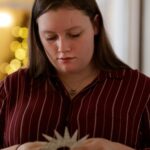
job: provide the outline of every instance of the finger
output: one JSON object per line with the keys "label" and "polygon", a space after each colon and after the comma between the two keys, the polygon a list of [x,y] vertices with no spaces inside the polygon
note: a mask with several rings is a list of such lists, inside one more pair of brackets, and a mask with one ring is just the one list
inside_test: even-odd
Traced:
{"label": "finger", "polygon": [[90,149],[86,146],[81,146],[77,147],[71,148],[71,150],[88,150]]}
{"label": "finger", "polygon": [[42,142],[36,141],[34,142],[28,142],[23,144],[19,146],[18,150],[30,150],[33,149],[31,150],[39,149],[43,148],[47,143],[48,142]]}
{"label": "finger", "polygon": [[74,147],[74,149],[72,150],[113,150],[111,144],[112,142],[108,140],[100,138],[90,138],[92,139],[88,139],[82,143],[79,147]]}

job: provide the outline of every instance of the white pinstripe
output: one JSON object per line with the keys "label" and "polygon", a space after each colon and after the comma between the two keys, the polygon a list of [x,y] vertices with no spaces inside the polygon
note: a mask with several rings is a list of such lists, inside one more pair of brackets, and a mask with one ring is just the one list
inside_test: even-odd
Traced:
{"label": "white pinstripe", "polygon": [[31,129],[31,122],[33,121],[32,116],[33,118],[33,114],[36,108],[36,103],[37,105],[39,95],[39,91],[37,91],[37,97],[32,110],[33,110],[31,113],[31,115],[29,121],[29,126],[28,137],[29,139],[31,132],[32,134]]}
{"label": "white pinstripe", "polygon": [[46,93],[44,98],[41,110],[41,112],[39,116],[38,124],[37,137],[37,141],[40,133],[39,131],[40,129],[41,120],[44,108],[46,102],[48,89],[48,85],[47,84],[49,83],[46,83],[45,88],[45,92],[46,90],[45,94]]}
{"label": "white pinstripe", "polygon": [[[120,115],[119,113],[120,116],[120,120],[122,120],[121,115],[122,115],[124,106],[125,98],[127,94],[128,89],[131,81],[131,75],[128,83],[129,84],[127,84],[125,92],[124,97],[122,101],[122,104],[120,108]],[[120,128],[117,130],[119,130],[119,134],[118,139],[120,139],[122,129],[121,131],[122,126],[121,128],[121,121],[119,125]],[[124,115],[124,117],[125,117],[125,116]],[[127,117],[127,116],[126,115],[126,117]]]}
{"label": "white pinstripe", "polygon": [[121,86],[123,82],[122,79],[120,83],[120,84],[115,97],[114,100],[112,107],[112,117],[111,128],[111,132],[110,139],[112,140],[113,133],[114,123],[114,108],[116,103],[117,97],[121,88]]}
{"label": "white pinstripe", "polygon": [[114,81],[113,81],[109,90],[104,104],[104,108],[103,119],[102,118],[103,122],[102,133],[102,135],[104,135],[105,127],[105,120],[106,116],[105,118],[106,114],[105,116],[106,112],[106,104],[111,91],[114,83]]}
{"label": "white pinstripe", "polygon": [[97,121],[97,117],[98,113],[97,115],[98,109],[98,104],[100,99],[101,101],[101,98],[100,98],[103,91],[105,87],[107,80],[105,80],[105,81],[101,90],[101,91],[98,96],[96,104],[95,115],[94,127],[93,131],[94,129],[93,136],[94,137],[96,133]]}
{"label": "white pinstripe", "polygon": [[131,105],[133,101],[136,90],[138,84],[139,78],[139,72],[138,74],[135,86],[133,92],[131,100],[127,111],[127,124],[126,122],[127,125],[125,131],[126,131],[125,134],[125,144],[127,141],[128,133],[127,135],[128,131],[128,127],[129,117],[129,112],[131,109]]}
{"label": "white pinstripe", "polygon": [[32,95],[33,85],[32,87],[33,83],[33,80],[31,80],[31,87],[30,92],[29,96],[30,94],[28,102],[25,109],[24,110],[24,111],[21,122],[20,133],[20,142],[22,143],[22,138],[21,137],[23,136],[22,133],[23,135],[23,130],[24,118],[26,113],[31,101],[32,101]]}

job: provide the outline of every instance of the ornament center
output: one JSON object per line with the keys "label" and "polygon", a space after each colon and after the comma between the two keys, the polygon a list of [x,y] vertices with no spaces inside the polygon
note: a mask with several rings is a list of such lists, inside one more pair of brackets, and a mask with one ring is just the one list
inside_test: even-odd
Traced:
{"label": "ornament center", "polygon": [[58,148],[57,150],[70,150],[70,148],[65,146],[65,147]]}

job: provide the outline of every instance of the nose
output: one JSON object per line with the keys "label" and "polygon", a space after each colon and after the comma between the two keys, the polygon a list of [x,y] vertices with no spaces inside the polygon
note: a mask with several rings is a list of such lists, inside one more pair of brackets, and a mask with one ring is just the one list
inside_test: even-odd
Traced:
{"label": "nose", "polygon": [[58,52],[67,52],[71,50],[70,47],[70,43],[68,39],[64,38],[59,38],[58,42],[57,43],[57,48]]}

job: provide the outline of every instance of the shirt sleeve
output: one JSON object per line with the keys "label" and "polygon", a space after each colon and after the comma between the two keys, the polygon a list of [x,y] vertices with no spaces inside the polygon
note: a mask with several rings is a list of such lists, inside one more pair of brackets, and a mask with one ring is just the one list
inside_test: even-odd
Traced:
{"label": "shirt sleeve", "polygon": [[149,96],[149,100],[145,108],[143,115],[142,121],[143,125],[142,123],[143,133],[143,144],[144,150],[150,150],[150,94]]}
{"label": "shirt sleeve", "polygon": [[4,118],[5,114],[5,107],[4,109],[5,106],[6,96],[5,92],[4,81],[0,81],[0,148],[2,148],[3,142],[3,136],[4,132],[3,134],[4,129],[4,125],[5,119],[4,120],[5,116]]}

